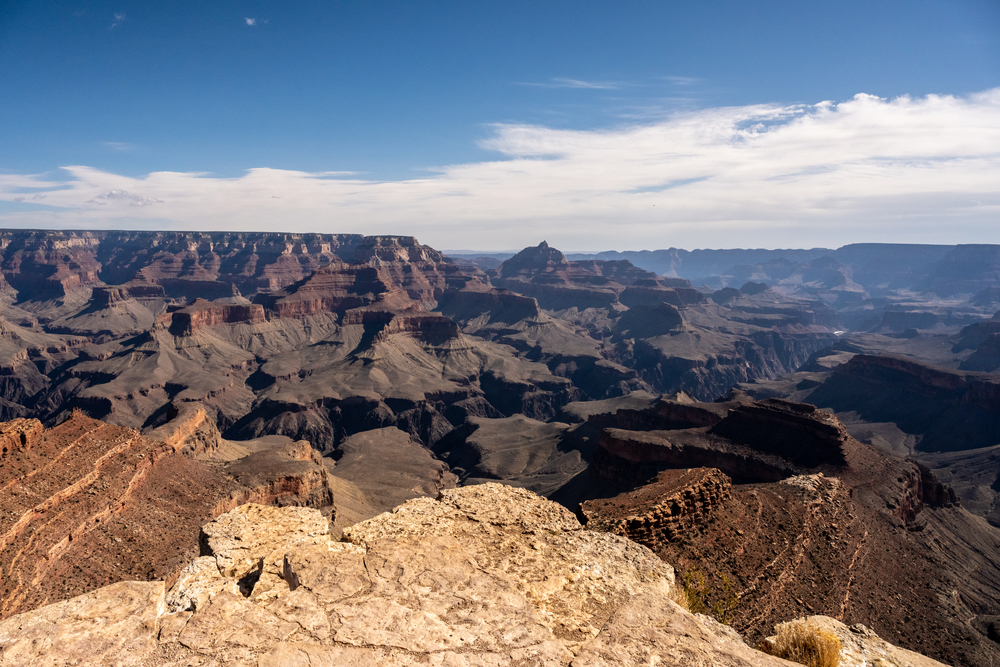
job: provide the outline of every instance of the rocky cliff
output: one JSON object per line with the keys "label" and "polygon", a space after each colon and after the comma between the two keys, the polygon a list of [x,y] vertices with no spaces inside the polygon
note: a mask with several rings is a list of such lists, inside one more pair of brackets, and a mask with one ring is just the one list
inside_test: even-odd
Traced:
{"label": "rocky cliff", "polygon": [[279,289],[338,259],[350,259],[362,235],[226,232],[26,231],[7,230],[0,233],[0,268],[7,282],[21,293],[21,299],[61,296],[74,289],[102,284],[119,285],[136,279],[159,286],[172,295],[211,298],[231,295],[233,285],[242,293]]}
{"label": "rocky cliff", "polygon": [[171,577],[193,555],[190,537],[204,521],[247,501],[329,507],[333,500],[327,472],[309,443],[281,444],[249,452],[231,463],[202,461],[221,446],[217,431],[199,405],[185,405],[175,412],[174,419],[145,438],[136,430],[96,421],[76,411],[61,425],[45,430],[37,420],[17,420],[0,425],[0,565],[5,573],[0,588],[0,618],[81,593],[95,586],[124,580]]}
{"label": "rocky cliff", "polygon": [[[560,251],[543,242],[536,247],[526,248],[499,267],[493,276],[493,282],[499,286],[537,299],[544,309],[559,310],[576,307],[581,310],[588,308],[606,308],[619,303],[619,297],[628,287],[635,287],[627,298],[631,303],[643,302],[654,304],[677,301],[679,306],[683,299],[701,300],[692,294],[693,290],[680,294],[652,273],[638,268],[627,261],[588,260],[579,262],[569,261]],[[663,296],[657,300],[655,292],[660,292]]]}
{"label": "rocky cliff", "polygon": [[708,522],[709,516],[719,504],[730,497],[732,492],[732,480],[716,469],[708,468],[666,470],[636,491],[607,499],[588,500],[581,504],[580,511],[583,522],[589,529],[605,531],[627,537],[656,551],[690,531],[697,531]]}
{"label": "rocky cliff", "polygon": [[[812,406],[774,400],[751,402],[737,393],[722,403],[700,404],[683,395],[653,402],[643,409],[630,408],[593,416],[589,423],[602,429],[589,470],[552,496],[569,506],[582,501],[579,512],[587,527],[611,531],[652,547],[664,560],[679,566],[696,601],[755,641],[761,641],[782,613],[823,614],[866,626],[912,650],[961,664],[988,665],[1000,652],[983,627],[999,610],[995,601],[1000,585],[997,554],[1000,533],[960,507],[953,489],[941,483],[926,466],[881,452],[852,438],[839,419]],[[954,605],[939,602],[952,589],[963,601]]]}
{"label": "rocky cliff", "polygon": [[[168,591],[162,582],[125,582],[0,622],[0,646],[5,664],[120,664],[163,665],[197,664],[277,666],[327,664],[362,665],[622,665],[701,665],[775,667],[792,664],[749,648],[734,631],[703,616],[692,615],[670,600],[676,584],[672,568],[643,547],[614,535],[583,530],[571,513],[526,491],[491,484],[443,492],[437,500],[417,499],[345,531],[345,542],[333,542],[319,513],[299,508],[240,507],[202,528],[202,556],[189,564]],[[908,656],[870,634],[829,621],[834,631],[856,635],[842,666],[860,667],[867,656]],[[914,666],[929,667],[939,664],[915,655]]]}
{"label": "rocky cliff", "polygon": [[810,394],[809,401],[844,412],[853,411],[870,422],[893,422],[904,432],[921,435],[917,448],[923,451],[953,451],[959,449],[970,449],[997,444],[996,433],[1000,432],[1000,381],[994,376],[979,373],[963,372],[934,366],[897,355],[873,355],[859,354],[837,367],[826,381]]}

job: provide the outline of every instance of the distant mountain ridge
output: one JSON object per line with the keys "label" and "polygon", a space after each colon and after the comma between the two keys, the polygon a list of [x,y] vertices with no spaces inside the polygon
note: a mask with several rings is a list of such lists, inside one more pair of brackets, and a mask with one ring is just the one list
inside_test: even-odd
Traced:
{"label": "distant mountain ridge", "polygon": [[[921,244],[857,243],[836,248],[782,249],[701,249],[689,250],[674,248],[634,251],[607,251],[596,253],[565,253],[566,259],[573,261],[598,260],[627,260],[637,267],[663,276],[689,279],[696,284],[706,283],[715,288],[728,286],[739,287],[751,273],[777,269],[778,275],[793,273],[797,265],[807,265],[823,258],[830,258],[849,269],[853,280],[869,292],[882,288],[913,288],[938,292],[942,295],[964,292],[976,293],[988,287],[987,282],[995,282],[1000,268],[1000,245],[986,244],[942,245]],[[502,261],[512,256],[508,253],[457,253],[449,256],[461,261]]]}

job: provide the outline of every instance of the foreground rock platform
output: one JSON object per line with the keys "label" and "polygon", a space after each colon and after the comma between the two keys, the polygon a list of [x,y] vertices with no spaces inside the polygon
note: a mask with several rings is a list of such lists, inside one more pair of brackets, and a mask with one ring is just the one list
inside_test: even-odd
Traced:
{"label": "foreground rock platform", "polygon": [[691,614],[670,600],[675,585],[673,569],[644,547],[615,535],[584,530],[569,511],[528,491],[492,483],[443,491],[437,499],[419,498],[345,530],[343,542],[333,542],[317,510],[241,505],[203,528],[202,556],[189,565],[168,592],[161,582],[124,582],[0,622],[0,665],[257,665],[261,667],[301,665],[662,665],[773,666],[793,664],[747,647],[734,631],[707,618]]}

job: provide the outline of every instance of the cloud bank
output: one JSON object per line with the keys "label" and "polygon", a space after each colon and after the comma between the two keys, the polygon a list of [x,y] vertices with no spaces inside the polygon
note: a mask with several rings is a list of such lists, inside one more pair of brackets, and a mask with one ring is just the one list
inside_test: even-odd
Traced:
{"label": "cloud bank", "polygon": [[[862,93],[845,102],[787,106],[765,105],[708,109],[677,114],[658,121],[595,131],[570,131],[532,125],[496,124],[481,146],[498,154],[497,160],[437,167],[425,177],[391,182],[368,180],[353,175],[255,168],[238,178],[219,178],[203,173],[153,172],[142,178],[127,177],[83,166],[62,167],[69,180],[36,175],[0,174],[0,224],[8,227],[230,229],[412,234],[438,248],[511,248],[545,239],[561,248],[583,250],[682,247],[771,247],[836,246],[852,242],[1000,243],[1000,88],[971,95],[884,99]],[[4,208],[1,202],[44,194],[46,210],[24,211],[25,204]]]}

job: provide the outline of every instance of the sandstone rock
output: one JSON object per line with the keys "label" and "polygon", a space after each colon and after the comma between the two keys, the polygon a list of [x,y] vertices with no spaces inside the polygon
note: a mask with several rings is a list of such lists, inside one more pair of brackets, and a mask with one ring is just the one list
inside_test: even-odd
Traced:
{"label": "sandstone rock", "polygon": [[[194,600],[193,611],[166,613],[162,584],[120,584],[13,618],[0,625],[0,645],[5,664],[127,664],[184,666],[231,665],[497,665],[675,665],[704,664],[763,666],[788,664],[750,649],[732,631],[684,611],[667,598],[674,584],[672,568],[643,547],[617,536],[585,531],[567,510],[522,489],[490,484],[444,491],[438,500],[420,498],[346,531],[351,543],[333,543],[314,511],[297,508],[239,507],[206,526],[203,532],[216,557],[198,559],[183,572],[169,594],[172,605]],[[233,593],[232,586],[257,563],[273,559],[280,552],[283,587],[274,587],[271,597]],[[224,564],[220,574],[212,560]]]}
{"label": "sandstone rock", "polygon": [[214,597],[204,609],[198,611],[193,615],[179,635],[178,640],[181,645],[203,653],[231,646],[255,649],[265,648],[292,635],[299,625],[282,620],[272,613],[238,595],[223,592]]}
{"label": "sandstone rock", "polygon": [[329,541],[329,523],[318,510],[298,507],[279,508],[248,503],[228,512],[202,528],[199,540],[203,554],[214,557],[219,571],[223,576],[238,579],[261,569],[267,556],[278,549],[291,549],[296,545]]}
{"label": "sandstone rock", "polygon": [[[883,640],[874,632],[860,623],[850,626],[827,616],[811,616],[776,626],[776,632],[783,625],[799,625],[806,624],[809,628],[827,632],[836,636],[841,645],[840,667],[945,667],[944,664],[914,652],[894,646]],[[775,637],[771,636],[763,641],[773,644]]]}
{"label": "sandstone rock", "polygon": [[192,611],[204,605],[217,594],[223,592],[239,594],[239,587],[236,579],[224,577],[220,572],[215,557],[203,556],[194,560],[182,569],[177,579],[166,595],[166,610],[170,613],[185,611]]}
{"label": "sandstone rock", "polygon": [[0,661],[5,667],[30,666],[57,666],[78,664],[127,665],[140,665],[145,655],[154,650],[157,634],[157,617],[164,612],[164,582],[121,582],[69,600],[47,606],[33,612],[12,617],[0,623]]}
{"label": "sandstone rock", "polygon": [[17,419],[0,424],[0,459],[17,452],[25,450],[33,446],[39,441],[43,431],[41,422],[35,419]]}

